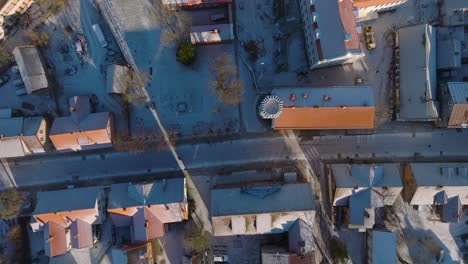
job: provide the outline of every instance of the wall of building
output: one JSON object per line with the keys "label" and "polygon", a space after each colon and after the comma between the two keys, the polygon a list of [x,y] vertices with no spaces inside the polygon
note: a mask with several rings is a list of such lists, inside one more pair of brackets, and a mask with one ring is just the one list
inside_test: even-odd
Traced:
{"label": "wall of building", "polygon": [[12,15],[16,13],[22,13],[26,11],[32,4],[35,0],[8,0],[3,6],[0,10],[0,15],[5,17],[8,16]]}
{"label": "wall of building", "polygon": [[468,125],[468,104],[454,104],[452,108],[448,125],[449,128],[466,128]]}
{"label": "wall of building", "polygon": [[390,1],[386,3],[374,5],[363,7],[359,7],[359,3],[355,5],[358,6],[358,16],[361,17],[367,16],[370,13],[378,12],[382,12],[392,10],[396,8],[400,5],[406,2],[406,0],[402,0],[398,1],[399,0],[391,2]]}

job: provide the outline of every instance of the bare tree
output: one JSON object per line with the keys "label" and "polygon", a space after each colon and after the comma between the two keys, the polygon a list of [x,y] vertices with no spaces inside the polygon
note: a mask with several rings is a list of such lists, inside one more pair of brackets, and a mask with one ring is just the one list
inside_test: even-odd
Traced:
{"label": "bare tree", "polygon": [[12,62],[14,61],[14,59],[11,55],[11,54],[6,51],[3,47],[0,47],[0,68],[2,68],[6,66]]}
{"label": "bare tree", "polygon": [[125,78],[125,82],[126,94],[122,98],[125,102],[136,105],[141,106],[145,101],[145,95],[142,86],[146,86],[149,79],[148,74],[139,70],[128,70]]}
{"label": "bare tree", "polygon": [[29,37],[33,45],[40,47],[47,47],[49,43],[49,36],[47,32],[42,32],[42,33],[34,31],[31,30],[28,34]]}
{"label": "bare tree", "polygon": [[211,82],[211,86],[213,93],[217,96],[218,100],[222,102],[227,105],[235,105],[240,104],[243,92],[243,87],[241,82],[238,76],[238,72],[236,67],[233,63],[230,55],[226,53],[222,53],[212,61],[210,66],[210,70],[214,78]]}
{"label": "bare tree", "polygon": [[180,42],[187,39],[189,35],[191,23],[190,17],[186,15],[183,11],[177,10],[173,10],[170,5],[166,5],[162,3],[162,0],[154,0],[152,12],[159,25],[161,29],[161,33],[160,40],[161,44],[165,46],[169,46],[175,43]]}

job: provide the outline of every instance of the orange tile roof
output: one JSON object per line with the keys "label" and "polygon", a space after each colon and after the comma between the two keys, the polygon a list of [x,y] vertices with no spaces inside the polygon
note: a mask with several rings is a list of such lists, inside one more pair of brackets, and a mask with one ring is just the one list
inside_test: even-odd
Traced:
{"label": "orange tile roof", "polygon": [[345,45],[347,50],[360,49],[359,38],[356,28],[356,21],[355,16],[353,10],[354,6],[351,0],[344,0],[342,1],[338,1],[338,6],[341,19],[344,29],[347,34],[351,35],[351,40],[345,40]]}
{"label": "orange tile roof", "polygon": [[374,127],[374,121],[375,107],[320,107],[316,108],[312,107],[297,108],[291,107],[285,107],[282,114],[278,118],[273,120],[273,128],[277,130],[280,129],[370,129]]}
{"label": "orange tile roof", "polygon": [[127,216],[132,216],[137,212],[138,206],[137,207],[133,207],[125,208],[125,210],[122,208],[108,209],[107,211],[110,213],[122,215]]}
{"label": "orange tile roof", "polygon": [[75,219],[80,219],[89,223],[92,224],[96,218],[97,213],[95,209],[85,209],[83,210],[79,210],[59,212],[55,213],[39,214],[34,215],[35,218],[42,223],[53,222],[63,227],[68,227],[71,223],[71,222],[77,220]]}
{"label": "orange tile roof", "polygon": [[396,2],[400,2],[402,0],[354,0],[354,5],[359,8],[361,8],[373,6],[379,5],[392,3]]}
{"label": "orange tile roof", "polygon": [[57,134],[54,135],[50,134],[49,136],[54,146],[57,150],[61,150],[68,149],[77,150],[82,149],[78,141],[79,138],[88,138],[89,142],[96,144],[107,144],[112,143],[111,137],[108,134],[106,129],[102,129],[100,130],[87,131]]}
{"label": "orange tile roof", "polygon": [[52,222],[50,222],[45,225],[44,236],[45,243],[46,255],[53,257],[59,255],[67,253],[66,234],[65,228],[59,225]]}

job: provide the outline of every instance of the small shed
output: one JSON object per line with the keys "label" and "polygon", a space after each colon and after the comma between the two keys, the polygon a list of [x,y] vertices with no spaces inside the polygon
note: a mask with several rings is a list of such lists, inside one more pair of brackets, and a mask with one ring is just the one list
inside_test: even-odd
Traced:
{"label": "small shed", "polygon": [[127,90],[126,80],[129,69],[128,67],[122,65],[114,64],[110,64],[107,68],[106,85],[106,89],[107,93],[122,94],[126,94]]}

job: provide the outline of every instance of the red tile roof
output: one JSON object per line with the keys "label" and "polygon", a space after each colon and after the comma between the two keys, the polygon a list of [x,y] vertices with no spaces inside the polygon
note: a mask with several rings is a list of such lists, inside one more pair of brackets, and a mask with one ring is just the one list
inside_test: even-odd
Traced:
{"label": "red tile roof", "polygon": [[341,19],[345,32],[351,36],[350,40],[345,40],[345,45],[347,50],[352,50],[360,48],[359,40],[359,36],[357,32],[356,25],[356,21],[353,9],[354,8],[353,4],[351,0],[343,0],[338,2],[338,6]]}

